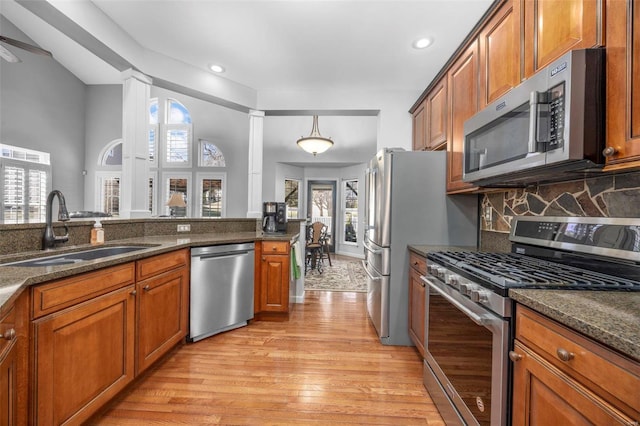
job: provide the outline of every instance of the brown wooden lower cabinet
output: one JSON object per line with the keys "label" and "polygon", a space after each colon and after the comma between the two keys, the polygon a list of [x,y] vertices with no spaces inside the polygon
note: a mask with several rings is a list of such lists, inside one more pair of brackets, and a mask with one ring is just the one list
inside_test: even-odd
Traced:
{"label": "brown wooden lower cabinet", "polygon": [[127,385],[137,375],[166,353],[186,336],[188,323],[189,283],[189,250],[185,249],[44,284],[32,289],[33,334],[32,345],[34,364],[32,374],[33,391],[31,405],[31,424],[53,425],[66,424],[79,424],[86,420]]}
{"label": "brown wooden lower cabinet", "polygon": [[290,244],[286,241],[263,241],[260,248],[260,251],[256,250],[257,273],[256,276],[261,278],[256,281],[255,302],[255,311],[257,319],[263,319],[284,317],[288,314],[290,301],[289,293],[290,287]]}
{"label": "brown wooden lower cabinet", "polygon": [[33,331],[35,354],[35,370],[36,380],[34,404],[35,424],[47,425],[78,424],[85,420],[126,386],[134,378],[135,308],[134,285],[126,287],[34,321]]}
{"label": "brown wooden lower cabinet", "polygon": [[513,364],[513,425],[637,425],[640,420],[640,364],[612,351],[589,339],[528,309],[518,306],[516,317],[516,338],[514,349],[510,354]]}
{"label": "brown wooden lower cabinet", "polygon": [[142,372],[160,358],[173,346],[178,343],[186,336],[188,323],[189,285],[189,270],[184,266],[176,270],[137,283],[138,300],[137,343],[138,349],[136,374]]}
{"label": "brown wooden lower cabinet", "polygon": [[27,389],[28,331],[28,293],[24,293],[12,304],[6,307],[0,314],[0,426],[26,425],[28,420],[27,415]]}
{"label": "brown wooden lower cabinet", "polygon": [[409,280],[409,336],[424,359],[425,353],[426,310],[426,291],[428,291],[420,277],[426,273],[426,258],[410,251]]}

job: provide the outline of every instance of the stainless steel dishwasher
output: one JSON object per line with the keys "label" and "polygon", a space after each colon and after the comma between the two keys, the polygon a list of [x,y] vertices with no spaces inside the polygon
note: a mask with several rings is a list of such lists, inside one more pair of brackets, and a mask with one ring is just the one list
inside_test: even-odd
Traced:
{"label": "stainless steel dishwasher", "polygon": [[190,330],[188,340],[194,342],[218,333],[246,325],[249,319],[253,319],[254,305],[254,243],[244,243],[191,248],[190,314]]}

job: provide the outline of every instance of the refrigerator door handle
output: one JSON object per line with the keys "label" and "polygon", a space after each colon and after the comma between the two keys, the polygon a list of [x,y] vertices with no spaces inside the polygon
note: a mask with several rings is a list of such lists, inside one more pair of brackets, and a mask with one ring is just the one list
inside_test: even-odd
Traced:
{"label": "refrigerator door handle", "polygon": [[383,249],[377,249],[368,244],[366,240],[364,240],[363,243],[364,247],[369,251],[374,254],[379,254],[383,252]]}
{"label": "refrigerator door handle", "polygon": [[361,262],[364,269],[369,278],[374,281],[378,281],[382,279],[382,276],[373,276],[368,270],[366,262],[363,260]]}

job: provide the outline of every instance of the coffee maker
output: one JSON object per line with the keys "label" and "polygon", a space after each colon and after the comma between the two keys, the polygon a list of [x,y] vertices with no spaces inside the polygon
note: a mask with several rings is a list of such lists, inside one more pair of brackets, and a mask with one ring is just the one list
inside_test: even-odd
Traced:
{"label": "coffee maker", "polygon": [[285,233],[286,231],[287,220],[286,209],[286,203],[276,202],[265,202],[263,205],[263,231],[267,233]]}

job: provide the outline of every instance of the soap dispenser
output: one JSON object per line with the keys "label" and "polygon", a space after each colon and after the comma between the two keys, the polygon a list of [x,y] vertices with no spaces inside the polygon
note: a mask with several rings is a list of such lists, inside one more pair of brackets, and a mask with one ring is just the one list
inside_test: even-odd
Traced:
{"label": "soap dispenser", "polygon": [[92,245],[104,244],[104,230],[101,224],[100,220],[96,220],[94,226],[91,231],[91,237],[90,241]]}

